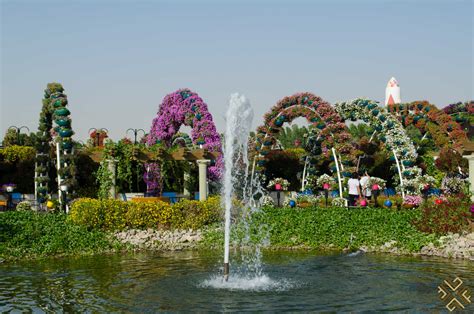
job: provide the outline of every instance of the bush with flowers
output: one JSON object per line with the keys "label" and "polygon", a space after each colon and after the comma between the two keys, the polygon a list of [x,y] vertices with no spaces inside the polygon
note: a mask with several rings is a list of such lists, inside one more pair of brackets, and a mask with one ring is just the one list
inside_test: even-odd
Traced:
{"label": "bush with flowers", "polygon": [[465,192],[468,187],[469,183],[467,179],[459,178],[461,177],[453,177],[447,176],[445,177],[444,177],[441,183],[441,188],[445,194],[453,195],[458,194],[462,192]]}
{"label": "bush with flowers", "polygon": [[331,204],[336,207],[347,207],[347,200],[344,198],[337,197],[332,199]]}
{"label": "bush with flowers", "polygon": [[267,186],[268,189],[275,190],[287,191],[290,185],[288,181],[286,179],[282,178],[276,178],[274,179],[269,181],[269,182]]}
{"label": "bush with flowers", "polygon": [[371,189],[372,190],[384,190],[386,186],[386,182],[385,180],[378,177],[370,177],[368,181],[367,182],[367,187]]}
{"label": "bush with flowers", "polygon": [[333,177],[328,175],[329,174],[323,174],[316,179],[315,183],[316,183],[315,187],[316,187],[319,189],[323,188],[324,189],[329,189],[333,187],[335,185],[336,181]]}
{"label": "bush with flowers", "polygon": [[464,141],[467,139],[466,133],[462,129],[448,114],[426,101],[415,101],[415,102],[404,104],[398,104],[388,105],[388,111],[397,116],[404,126],[413,125],[419,129],[423,135],[428,133],[433,140],[437,147],[442,147],[448,145],[452,145],[455,149],[459,149]]}
{"label": "bush with flowers", "polygon": [[428,233],[447,234],[448,232],[457,233],[467,230],[469,223],[468,219],[472,215],[469,211],[472,206],[469,198],[463,195],[461,196],[448,197],[442,203],[428,202],[424,202],[420,207],[422,211],[421,217],[415,220],[414,224],[420,231]]}
{"label": "bush with flowers", "polygon": [[421,196],[417,195],[406,195],[403,200],[403,204],[405,208],[406,207],[411,208],[420,206],[423,202],[423,200]]}

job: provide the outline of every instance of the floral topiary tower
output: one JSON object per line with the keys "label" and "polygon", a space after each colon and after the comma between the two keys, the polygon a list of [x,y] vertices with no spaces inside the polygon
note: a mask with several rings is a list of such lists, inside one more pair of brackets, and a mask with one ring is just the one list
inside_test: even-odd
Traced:
{"label": "floral topiary tower", "polygon": [[[57,83],[49,83],[45,91],[42,110],[40,116],[35,171],[36,200],[40,203],[44,203],[47,199],[50,190],[49,185],[50,180],[49,175],[51,156],[51,143],[58,142],[60,147],[61,154],[60,168],[59,173],[61,182],[67,185],[71,188],[74,184],[75,169],[72,158],[73,150],[73,144],[71,136],[74,134],[71,127],[70,111],[67,108],[68,101],[61,84]],[[53,129],[53,120],[55,126]]]}

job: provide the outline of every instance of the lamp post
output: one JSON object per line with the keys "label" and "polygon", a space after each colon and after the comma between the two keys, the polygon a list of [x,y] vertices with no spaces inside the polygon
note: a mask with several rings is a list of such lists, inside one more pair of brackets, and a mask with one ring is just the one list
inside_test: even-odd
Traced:
{"label": "lamp post", "polygon": [[100,129],[94,128],[90,128],[88,132],[91,136],[94,131],[95,133],[95,139],[97,148],[99,145],[100,147],[100,135],[103,133],[107,134],[108,132],[109,131],[105,128],[98,128]]}
{"label": "lamp post", "polygon": [[13,207],[12,195],[14,188],[14,186],[12,185],[7,185],[5,189],[6,191],[8,196],[7,201],[7,210],[12,209]]}
{"label": "lamp post", "polygon": [[277,199],[278,207],[280,207],[280,201],[281,195],[280,195],[282,188],[281,184],[277,183],[276,185],[275,183],[275,189],[277,192]]}
{"label": "lamp post", "polygon": [[137,143],[137,136],[140,131],[143,132],[143,136],[145,136],[146,132],[142,129],[136,129],[131,128],[127,129],[126,133],[127,135],[129,131],[132,131],[134,135],[134,145],[138,144]]}
{"label": "lamp post", "polygon": [[378,203],[377,199],[380,191],[380,188],[378,184],[373,184],[371,190],[372,188],[372,193],[374,197],[375,207],[378,207]]}
{"label": "lamp post", "polygon": [[21,126],[19,127],[15,126],[11,126],[7,129],[9,130],[11,129],[16,131],[17,137],[17,144],[21,146],[20,135],[21,130],[24,129],[28,130],[28,132],[30,132],[29,128],[26,126]]}
{"label": "lamp post", "polygon": [[330,185],[328,183],[324,183],[323,186],[325,197],[325,202],[327,208],[328,206],[328,201],[329,191]]}
{"label": "lamp post", "polygon": [[68,185],[64,183],[63,182],[60,186],[61,196],[61,210],[67,213],[68,211],[67,204],[66,206],[67,198]]}

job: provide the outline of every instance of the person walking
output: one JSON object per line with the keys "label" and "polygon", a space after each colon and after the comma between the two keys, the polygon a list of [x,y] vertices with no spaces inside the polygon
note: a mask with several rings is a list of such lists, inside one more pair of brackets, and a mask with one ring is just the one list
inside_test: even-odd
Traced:
{"label": "person walking", "polygon": [[356,205],[356,201],[361,194],[359,176],[357,172],[353,172],[351,179],[348,180],[349,200],[349,206],[354,206]]}
{"label": "person walking", "polygon": [[364,197],[368,200],[370,200],[371,196],[371,188],[368,183],[370,178],[367,171],[364,171],[364,175],[361,177],[360,181],[362,192],[361,190],[363,197]]}

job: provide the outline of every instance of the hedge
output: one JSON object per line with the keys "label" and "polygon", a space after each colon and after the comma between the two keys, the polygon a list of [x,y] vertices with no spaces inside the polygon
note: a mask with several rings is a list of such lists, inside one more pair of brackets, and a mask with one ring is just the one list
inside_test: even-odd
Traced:
{"label": "hedge", "polygon": [[187,200],[183,200],[172,205],[161,201],[153,202],[126,202],[118,200],[102,200],[87,198],[78,199],[71,205],[70,218],[74,223],[85,226],[90,229],[121,230],[130,228],[139,229],[153,228],[166,229],[198,229],[221,220],[222,214],[219,197],[211,197],[207,200],[202,202]]}

